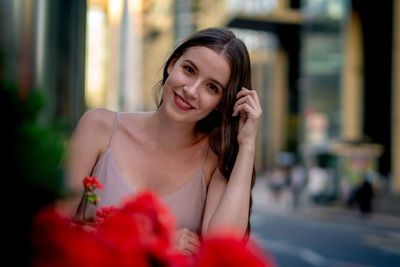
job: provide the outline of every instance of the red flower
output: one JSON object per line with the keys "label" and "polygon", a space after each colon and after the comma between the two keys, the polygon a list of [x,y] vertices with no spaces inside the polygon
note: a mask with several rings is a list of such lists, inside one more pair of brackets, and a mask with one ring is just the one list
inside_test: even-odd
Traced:
{"label": "red flower", "polygon": [[85,176],[83,180],[83,186],[84,184],[85,191],[92,191],[97,188],[99,189],[103,189],[104,188],[103,184],[100,181],[99,182],[95,176]]}
{"label": "red flower", "polygon": [[169,267],[197,267],[242,266],[269,267],[276,266],[265,254],[261,254],[257,248],[249,242],[245,243],[231,235],[226,235],[208,239],[201,245],[199,253],[193,257],[187,257],[176,251],[172,244],[172,229],[174,229],[174,219],[169,211],[157,197],[149,192],[143,192],[134,197],[127,199],[120,209],[110,206],[101,208],[97,212],[97,220],[90,223],[84,220],[82,224],[76,224],[72,218],[66,218],[53,207],[46,208],[40,211],[34,219],[32,237],[34,248],[33,267],[131,267],[135,266],[142,267],[162,266]]}
{"label": "red flower", "polygon": [[[171,230],[175,228],[175,222],[169,210],[155,195],[150,192],[142,192],[134,198],[127,199],[121,209],[121,214],[132,216],[131,219],[137,222],[140,227],[140,231],[144,234],[141,236],[151,239],[157,236],[164,244],[166,246],[170,244],[172,239],[172,234]],[[151,242],[150,240],[142,240],[144,243]]]}
{"label": "red flower", "polygon": [[104,236],[113,244],[118,245],[120,250],[129,251],[130,246],[138,246],[143,254],[148,256],[150,261],[156,266],[172,266],[171,261],[175,263],[180,262],[179,266],[183,266],[187,263],[184,258],[176,254],[171,243],[172,237],[172,230],[174,226],[174,221],[168,210],[160,201],[156,196],[149,192],[143,192],[133,198],[127,199],[123,206],[112,216],[99,226],[99,232]]}
{"label": "red flower", "polygon": [[129,199],[121,209],[110,207],[98,210],[103,220],[101,224],[94,224],[90,231],[86,230],[87,224],[81,225],[74,224],[72,219],[66,218],[53,208],[48,208],[41,211],[36,216],[33,227],[33,242],[35,249],[35,256],[33,260],[33,267],[48,267],[52,266],[63,267],[127,267],[137,266],[141,267],[160,266],[188,267],[188,262],[185,257],[177,254],[172,248],[170,237],[172,229],[172,218],[156,197],[148,193],[142,193],[138,197]]}
{"label": "red flower", "polygon": [[96,224],[100,224],[102,223],[109,218],[115,215],[119,209],[113,206],[103,206],[103,207],[97,210],[96,213],[96,218],[95,222]]}
{"label": "red flower", "polygon": [[35,255],[32,266],[35,267],[49,267],[53,266],[62,267],[87,267],[134,266],[148,266],[147,259],[141,255],[137,249],[133,247],[128,255],[122,255],[118,247],[110,246],[109,242],[105,239],[96,231],[86,232],[84,228],[75,226],[67,219],[59,214],[56,210],[50,208],[40,212],[37,216],[35,220],[33,235],[33,241],[35,245]]}
{"label": "red flower", "polygon": [[104,188],[103,184],[97,180],[98,179],[94,176],[85,176],[83,180],[84,192],[81,199],[80,203],[76,212],[75,219],[77,223],[81,224],[90,223],[94,223],[92,222],[96,220],[95,219],[87,215],[88,204],[92,204],[92,205],[96,206],[99,201],[99,198],[95,191],[96,188],[100,189]]}

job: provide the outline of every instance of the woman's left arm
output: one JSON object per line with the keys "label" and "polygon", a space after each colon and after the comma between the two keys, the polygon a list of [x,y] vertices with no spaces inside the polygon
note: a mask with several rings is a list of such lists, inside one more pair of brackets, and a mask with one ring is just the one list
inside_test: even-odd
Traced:
{"label": "woman's left arm", "polygon": [[262,111],[257,94],[255,91],[244,88],[237,95],[238,100],[235,104],[234,109],[233,116],[240,116],[238,135],[237,139],[239,144],[239,149],[235,163],[228,183],[218,168],[215,171],[211,179],[208,190],[206,207],[203,222],[203,236],[212,232],[229,230],[242,235],[246,231],[249,218],[249,206],[251,187],[251,180],[254,163],[256,138],[260,119]]}

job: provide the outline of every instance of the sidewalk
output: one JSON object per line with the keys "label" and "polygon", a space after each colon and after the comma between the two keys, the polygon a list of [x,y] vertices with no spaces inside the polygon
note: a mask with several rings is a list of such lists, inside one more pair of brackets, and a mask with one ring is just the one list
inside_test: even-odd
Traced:
{"label": "sidewalk", "polygon": [[[350,209],[341,204],[317,205],[311,202],[307,195],[304,192],[300,197],[298,207],[294,207],[292,193],[288,187],[284,189],[279,196],[274,195],[267,184],[267,180],[263,175],[257,178],[253,191],[253,209],[259,212],[279,214],[286,216],[295,216],[325,221],[333,221],[341,223],[358,223],[367,224],[371,226],[396,229],[400,229],[400,214],[395,213],[388,211],[384,212],[380,209],[377,209],[367,216],[362,216],[357,208]],[[391,203],[391,207],[397,206],[400,211],[400,202],[395,203]],[[378,205],[382,205],[382,203],[375,203]]]}

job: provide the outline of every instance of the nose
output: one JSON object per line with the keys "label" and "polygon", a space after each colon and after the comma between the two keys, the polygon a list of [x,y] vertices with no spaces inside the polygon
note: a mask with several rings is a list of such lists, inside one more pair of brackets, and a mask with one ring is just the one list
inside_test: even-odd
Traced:
{"label": "nose", "polygon": [[197,98],[198,94],[199,85],[196,83],[192,84],[189,84],[184,86],[183,89],[185,96],[185,97],[192,98]]}

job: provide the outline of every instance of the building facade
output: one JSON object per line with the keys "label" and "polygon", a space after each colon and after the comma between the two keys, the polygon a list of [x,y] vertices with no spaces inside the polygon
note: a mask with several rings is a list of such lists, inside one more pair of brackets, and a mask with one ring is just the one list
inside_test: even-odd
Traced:
{"label": "building facade", "polygon": [[[46,92],[51,100],[44,115],[49,121],[62,117],[71,131],[84,110],[90,107],[101,106],[122,110],[153,110],[155,106],[153,90],[161,76],[162,65],[175,43],[191,31],[211,26],[229,26],[248,44],[253,64],[253,85],[259,92],[264,111],[259,135],[256,165],[259,171],[271,168],[282,151],[293,153],[307,165],[313,165],[316,154],[330,154],[330,165],[335,167],[338,187],[349,166],[360,158],[367,159],[369,166],[383,177],[382,184],[389,192],[400,193],[400,80],[398,73],[400,68],[399,45],[399,0],[378,2],[357,0],[305,0],[247,1],[223,0],[163,1],[159,0],[21,1],[1,2],[1,77],[17,81],[22,91],[37,87]],[[93,22],[98,28],[90,28]]]}

